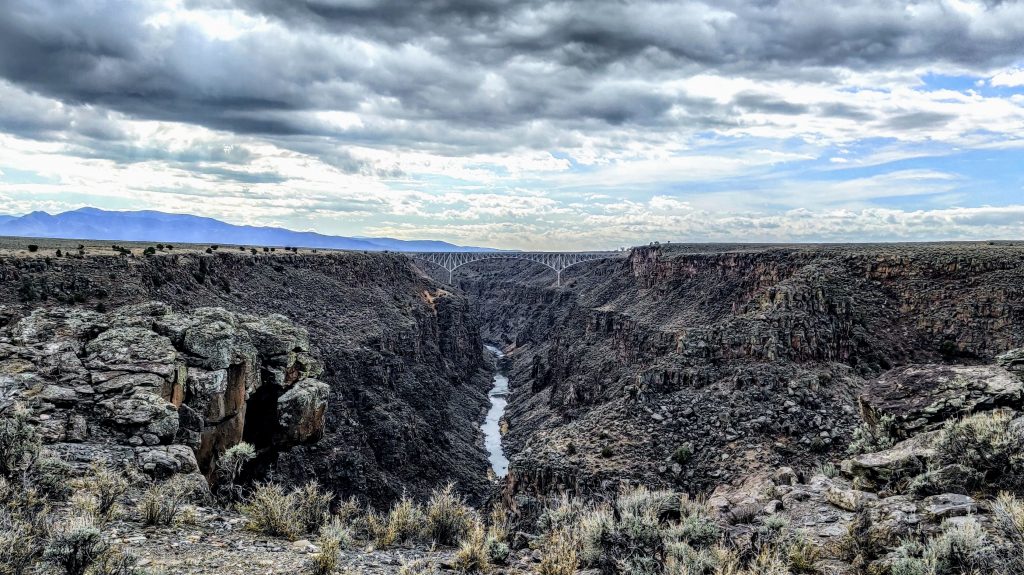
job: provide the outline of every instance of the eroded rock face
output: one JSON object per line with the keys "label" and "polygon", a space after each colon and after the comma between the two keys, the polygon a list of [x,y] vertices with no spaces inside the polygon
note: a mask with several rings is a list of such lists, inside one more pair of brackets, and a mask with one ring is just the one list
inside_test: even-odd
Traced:
{"label": "eroded rock face", "polygon": [[[0,408],[19,402],[30,407],[47,442],[68,462],[84,465],[95,460],[133,464],[153,476],[200,472],[207,475],[225,450],[252,436],[259,450],[278,450],[317,439],[323,434],[329,387],[315,378],[321,373],[320,363],[312,357],[308,334],[282,316],[257,317],[204,307],[187,314],[174,313],[168,305],[152,302],[120,308],[105,315],[82,309],[39,309],[0,328]],[[259,432],[246,433],[250,426]]]}

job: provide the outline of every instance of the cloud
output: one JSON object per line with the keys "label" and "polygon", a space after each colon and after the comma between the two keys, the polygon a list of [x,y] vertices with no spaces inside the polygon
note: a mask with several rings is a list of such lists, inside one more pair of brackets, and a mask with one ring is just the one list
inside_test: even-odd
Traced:
{"label": "cloud", "polygon": [[[533,243],[561,238],[565,228],[579,241],[612,241],[565,223],[586,222],[623,235],[684,233],[694,218],[710,222],[702,234],[743,233],[737,222],[805,237],[785,220],[802,221],[801,207],[817,214],[888,209],[914,214],[925,200],[963,198],[967,208],[1008,205],[1020,188],[1016,173],[992,174],[969,151],[1004,149],[1024,131],[1024,99],[997,89],[1021,86],[1019,48],[1024,42],[1024,2],[964,0],[814,2],[810,0],[747,1],[489,0],[179,0],[157,4],[112,0],[11,0],[0,15],[0,184],[13,209],[100,202],[109,207],[191,208],[230,219],[361,234],[379,230],[490,234],[470,239]],[[965,78],[969,88],[935,90],[928,78]],[[881,235],[868,217],[834,221],[859,222]],[[535,235],[501,234],[502,225]],[[946,169],[942,158],[964,160]],[[942,219],[951,230],[966,223]],[[664,227],[644,225],[665,216]]]}
{"label": "cloud", "polygon": [[991,78],[990,83],[992,86],[1001,87],[1017,87],[1024,86],[1024,69],[1012,69],[1010,70],[1002,71]]}

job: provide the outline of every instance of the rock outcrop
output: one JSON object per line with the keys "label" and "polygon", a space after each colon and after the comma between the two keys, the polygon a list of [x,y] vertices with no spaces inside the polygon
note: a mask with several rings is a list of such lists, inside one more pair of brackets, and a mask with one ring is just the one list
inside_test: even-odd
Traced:
{"label": "rock outcrop", "polygon": [[229,448],[247,439],[259,450],[282,451],[294,445],[317,440],[323,434],[329,387],[319,379],[322,365],[313,356],[307,332],[281,316],[257,316],[233,313],[220,308],[201,308],[188,313],[175,313],[164,303],[150,302],[103,313],[75,308],[39,308],[0,329],[0,402],[9,409],[15,402],[29,407],[50,446],[71,463],[86,464],[96,459],[133,463],[153,476],[201,472],[209,477],[219,457]]}
{"label": "rock outcrop", "polygon": [[1024,381],[1009,371],[997,365],[973,366],[957,365],[915,364],[891,370],[866,386],[859,400],[862,418],[870,424],[878,424],[885,416],[892,420],[891,425],[904,437],[935,429],[947,420],[983,411],[1005,408],[1020,410],[1024,407]]}

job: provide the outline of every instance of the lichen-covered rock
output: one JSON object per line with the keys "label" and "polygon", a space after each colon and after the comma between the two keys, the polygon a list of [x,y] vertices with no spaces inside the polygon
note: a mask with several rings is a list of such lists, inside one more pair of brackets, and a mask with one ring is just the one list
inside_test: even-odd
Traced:
{"label": "lichen-covered rock", "polygon": [[1000,355],[996,359],[997,363],[1008,370],[1016,372],[1024,372],[1024,348],[1021,348],[1012,350]]}
{"label": "lichen-covered rock", "polygon": [[[859,398],[862,414],[866,422],[876,423],[886,416],[892,417],[900,433],[906,437],[921,432],[935,429],[947,420],[981,411],[1007,407],[1019,410],[1024,408],[1024,379],[998,365],[968,366],[924,364],[901,367],[888,371],[868,386]],[[1012,366],[1012,358],[1003,362]]]}
{"label": "lichen-covered rock", "polygon": [[323,430],[329,391],[329,386],[325,383],[312,379],[305,379],[293,386],[277,400],[280,427],[286,440],[291,442],[300,443],[318,439]]}
{"label": "lichen-covered rock", "polygon": [[[319,438],[323,432],[329,387],[312,377],[323,369],[312,355],[305,332],[281,316],[266,319],[240,315],[218,308],[204,308],[188,314],[175,313],[163,303],[152,302],[119,308],[105,315],[79,309],[39,309],[0,328],[0,401],[25,403],[35,410],[40,435],[79,468],[95,460],[133,463],[151,475],[209,473],[222,453],[244,439],[250,402],[258,403],[252,410],[262,418],[253,424],[266,431],[253,434],[260,450],[280,450]],[[260,391],[266,370],[280,370],[281,382]]]}
{"label": "lichen-covered rock", "polygon": [[923,433],[898,443],[888,450],[854,456],[843,461],[841,465],[843,473],[860,481],[863,487],[878,487],[898,479],[911,477],[923,471],[935,457],[934,445],[938,437],[939,431]]}

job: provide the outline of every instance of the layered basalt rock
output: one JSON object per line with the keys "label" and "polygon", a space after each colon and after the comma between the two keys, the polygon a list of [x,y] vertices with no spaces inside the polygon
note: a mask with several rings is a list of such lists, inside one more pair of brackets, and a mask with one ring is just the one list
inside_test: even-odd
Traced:
{"label": "layered basalt rock", "polygon": [[229,312],[221,308],[199,308],[190,313],[175,313],[165,303],[151,302],[103,313],[73,308],[39,308],[20,318],[9,312],[7,325],[0,329],[0,396],[6,409],[18,403],[30,408],[47,442],[67,460],[81,465],[100,458],[135,464],[153,476],[198,472],[210,476],[218,458],[229,448],[249,438],[260,451],[281,451],[323,435],[329,387],[318,379],[321,364],[313,357],[307,333],[281,316],[262,317]]}

